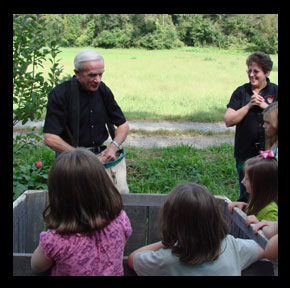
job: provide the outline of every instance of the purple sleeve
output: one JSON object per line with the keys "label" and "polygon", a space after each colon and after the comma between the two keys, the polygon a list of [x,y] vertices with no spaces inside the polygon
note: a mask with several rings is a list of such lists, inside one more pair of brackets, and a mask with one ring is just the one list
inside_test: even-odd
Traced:
{"label": "purple sleeve", "polygon": [[64,245],[61,244],[59,240],[57,234],[50,230],[48,230],[48,231],[40,233],[40,246],[44,254],[48,259],[56,261],[58,256],[60,256],[61,253],[64,248]]}

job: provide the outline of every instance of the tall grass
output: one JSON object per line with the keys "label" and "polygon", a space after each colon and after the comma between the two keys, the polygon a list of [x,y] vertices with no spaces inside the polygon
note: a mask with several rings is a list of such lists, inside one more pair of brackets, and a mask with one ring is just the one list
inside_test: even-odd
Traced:
{"label": "tall grass", "polygon": [[[222,121],[230,96],[235,89],[248,81],[246,70],[246,59],[249,54],[241,51],[198,48],[185,48],[176,50],[155,50],[129,49],[97,49],[105,58],[105,72],[102,79],[111,89],[128,120],[139,119],[162,120],[216,121]],[[60,55],[61,63],[64,67],[64,74],[73,74],[73,58],[81,48],[62,48]],[[274,68],[270,76],[271,82],[278,83],[278,55],[270,55],[274,63]]]}

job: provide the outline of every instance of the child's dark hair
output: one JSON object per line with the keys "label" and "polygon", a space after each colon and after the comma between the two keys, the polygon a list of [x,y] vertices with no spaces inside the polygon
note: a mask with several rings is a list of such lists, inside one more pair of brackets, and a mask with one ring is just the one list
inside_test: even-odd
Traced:
{"label": "child's dark hair", "polygon": [[251,187],[251,191],[249,204],[245,212],[249,215],[255,215],[268,204],[274,201],[278,204],[278,164],[276,158],[270,158],[254,157],[247,160],[245,165],[245,169],[248,176]]}
{"label": "child's dark hair", "polygon": [[179,184],[170,192],[165,201],[163,206],[161,218],[161,239],[166,248],[171,248],[173,254],[179,257],[182,262],[193,264],[199,264],[214,260],[218,257],[221,251],[221,243],[228,233],[228,226],[218,206],[217,201],[208,189],[200,185],[193,183]]}
{"label": "child's dark hair", "polygon": [[95,154],[83,148],[77,148],[77,149],[65,151],[56,159],[50,171],[48,179],[48,186],[49,204],[42,214],[49,229],[54,229],[59,233],[63,234],[80,233],[88,233],[93,232],[106,226],[119,215],[123,208],[122,198],[108,176],[102,164]]}

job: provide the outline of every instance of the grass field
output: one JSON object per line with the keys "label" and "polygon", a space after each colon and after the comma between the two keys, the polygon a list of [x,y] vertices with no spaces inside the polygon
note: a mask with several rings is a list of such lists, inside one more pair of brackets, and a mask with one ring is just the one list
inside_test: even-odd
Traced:
{"label": "grass field", "polygon": [[[222,121],[230,97],[234,89],[248,81],[245,62],[249,53],[212,49],[190,48],[176,50],[151,51],[136,49],[98,49],[105,59],[105,71],[103,80],[111,89],[128,120],[138,119],[165,120]],[[224,145],[200,149],[182,145],[176,147],[143,149],[129,147],[126,151],[128,183],[131,193],[167,193],[176,185],[183,182],[195,182],[208,187],[213,194],[224,195],[235,201],[239,194],[239,190],[232,145]],[[13,183],[14,199],[27,189],[46,189],[46,181],[49,170],[54,160],[54,152],[47,147],[40,145],[37,150],[33,145],[23,145],[14,143],[13,152]],[[61,63],[64,67],[64,75],[68,74],[73,75],[73,59],[80,48],[65,48],[60,55]],[[271,55],[274,65],[270,78],[272,82],[278,83],[278,55]],[[40,169],[35,169],[34,162],[38,160],[42,160],[44,166]]]}
{"label": "grass field", "polygon": [[[226,106],[233,91],[239,86],[249,81],[246,72],[246,59],[249,54],[241,51],[212,49],[208,48],[184,48],[176,50],[154,50],[132,49],[97,49],[105,58],[105,72],[102,79],[112,90],[118,103],[122,108],[128,120],[138,119],[165,120],[212,121],[222,121]],[[59,56],[64,69],[63,74],[74,74],[73,60],[76,54],[81,48],[62,48]],[[274,65],[270,78],[271,82],[278,83],[278,55],[271,55]]]}

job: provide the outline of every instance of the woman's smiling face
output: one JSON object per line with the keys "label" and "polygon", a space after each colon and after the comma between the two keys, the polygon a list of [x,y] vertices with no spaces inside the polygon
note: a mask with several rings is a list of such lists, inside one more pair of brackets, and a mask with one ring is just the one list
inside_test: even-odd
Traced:
{"label": "woman's smiling face", "polygon": [[255,62],[253,62],[248,66],[248,70],[247,71],[250,82],[253,88],[260,88],[266,86],[267,82],[267,77],[269,76],[270,72],[264,73],[264,72],[260,66]]}

